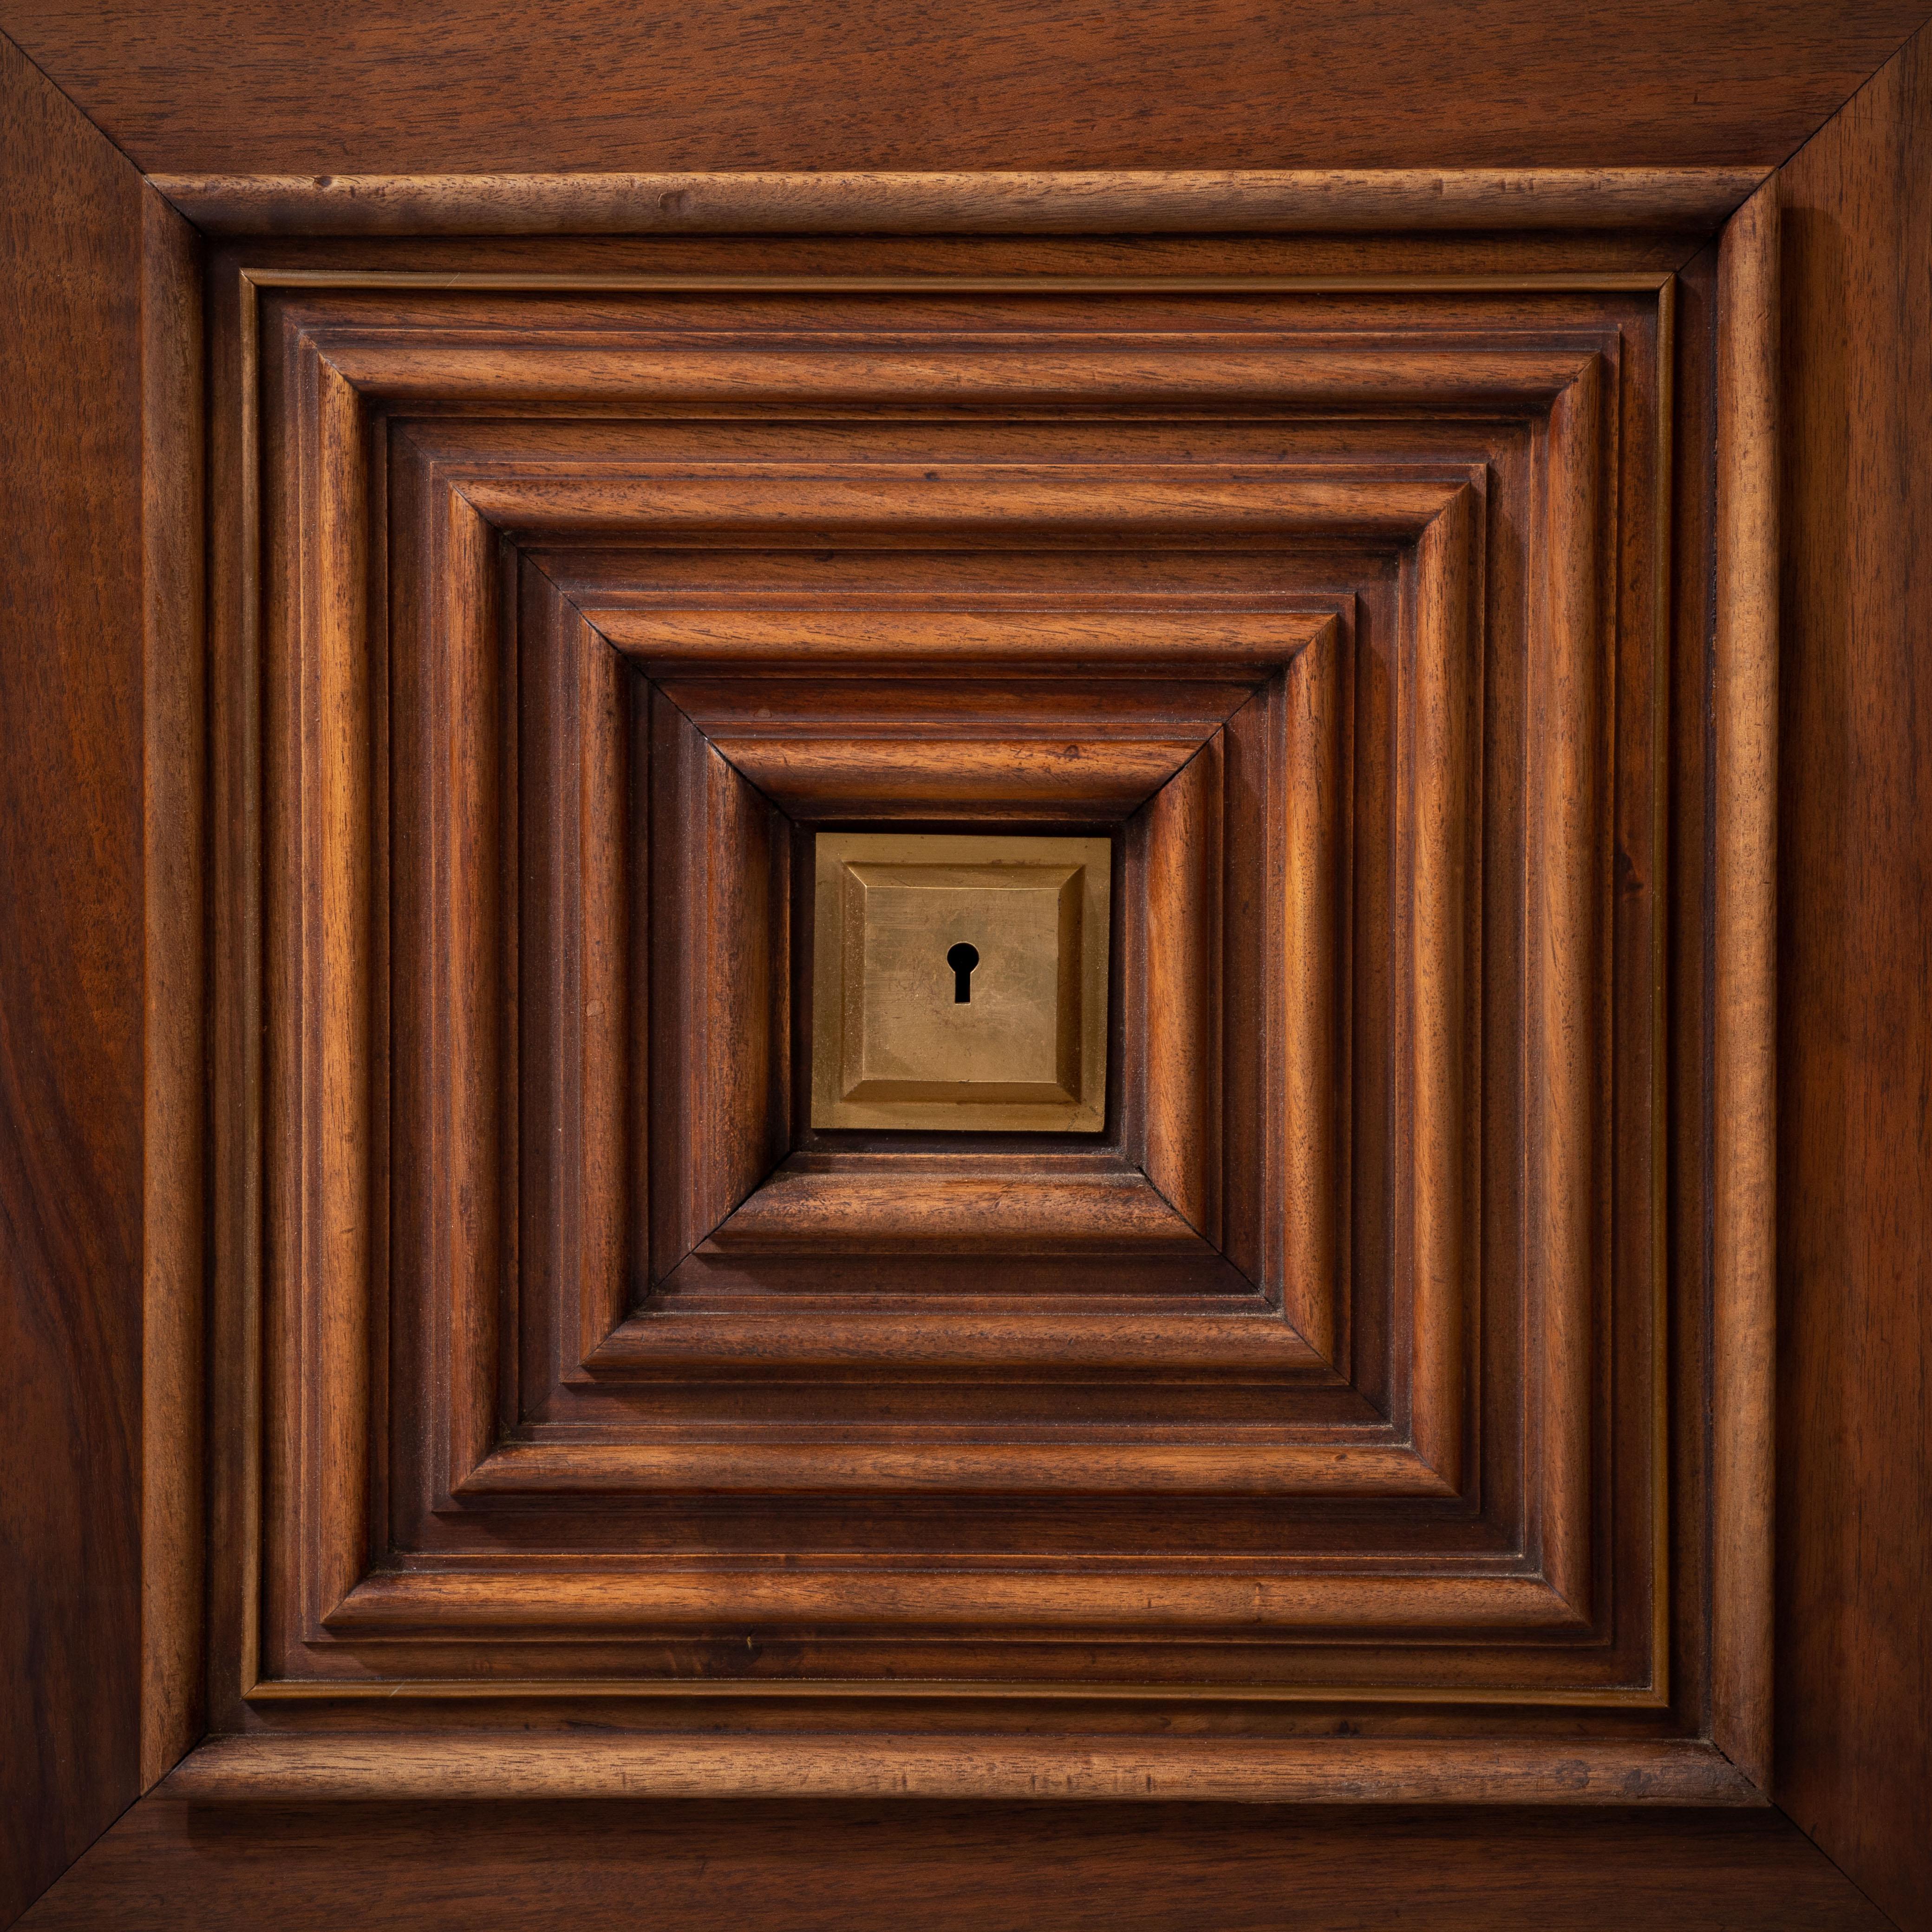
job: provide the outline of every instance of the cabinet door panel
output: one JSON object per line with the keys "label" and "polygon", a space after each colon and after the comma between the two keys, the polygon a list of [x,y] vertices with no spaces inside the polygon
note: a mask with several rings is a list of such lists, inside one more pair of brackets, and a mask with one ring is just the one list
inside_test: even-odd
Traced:
{"label": "cabinet door panel", "polygon": [[[1703,1262],[1670,1247],[1667,1218],[1708,1211],[1706,1024],[1663,1030],[1670,992],[1708,983],[1695,867],[1680,874],[1665,828],[1708,809],[1668,758],[1707,700],[1679,666],[1700,632],[1715,448],[1701,396],[1717,340],[1708,266],[1660,274],[1619,238],[1576,241],[1565,274],[1384,242],[1373,274],[1337,275],[1333,243],[1177,242],[1159,276],[1094,273],[1094,244],[1052,241],[682,244],[650,274],[621,246],[421,272],[413,244],[355,244],[318,268],[250,242],[216,262],[216,671],[264,808],[218,794],[217,1012],[260,1027],[261,1057],[218,1056],[218,1127],[264,1192],[218,1190],[215,1484],[238,1499],[215,1544],[214,1740],[182,1772],[194,1790],[874,1791],[1294,1796],[1750,1801],[1753,1790],[1711,1742],[1706,1558],[1670,1528],[1726,1506],[1670,1426],[1705,1386]],[[812,1125],[815,849],[830,832],[964,834],[995,808],[1001,836],[1105,840],[1111,859],[1104,1118],[1070,1134]],[[1726,1426],[1756,1426],[1748,1377]]]}

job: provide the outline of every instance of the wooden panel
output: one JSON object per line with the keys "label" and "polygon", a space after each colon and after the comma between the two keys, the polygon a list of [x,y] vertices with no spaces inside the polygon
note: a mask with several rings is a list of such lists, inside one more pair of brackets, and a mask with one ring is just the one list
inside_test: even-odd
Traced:
{"label": "wooden panel", "polygon": [[1379,166],[1359,170],[908,172],[453,175],[156,175],[156,186],[204,232],[216,235],[542,235],[771,232],[800,230],[819,233],[1346,233],[1360,230],[1680,229],[1700,232],[1721,221],[1759,180],[1761,170],[1737,168],[1644,169],[1403,170]]}
{"label": "wooden panel", "polygon": [[1903,1925],[1931,1925],[1932,1649],[1925,1641],[1932,1550],[1932,1141],[1924,1099],[1932,1068],[1926,989],[1932,946],[1932,735],[1920,723],[1932,674],[1932,338],[1924,321],[1932,256],[1924,213],[1932,192],[1932,40],[1922,32],[1778,178],[1784,220],[1784,665],[1780,842],[1780,1522],[1777,1793],[1792,1815]]}
{"label": "wooden panel", "polygon": [[652,924],[661,939],[651,953],[651,1002],[658,1022],[651,1038],[653,1142],[652,1276],[662,1280],[766,1176],[784,1154],[789,1102],[788,926],[789,823],[661,692],[646,697],[651,710]]}
{"label": "wooden panel", "polygon": [[915,818],[935,811],[951,819],[1039,818],[1045,800],[1048,816],[1114,820],[1132,811],[1164,784],[1199,747],[1186,739],[1111,746],[1007,740],[764,740],[724,737],[712,740],[720,754],[782,808],[798,814],[829,818]]}
{"label": "wooden panel", "polygon": [[878,0],[860,16],[807,14],[777,37],[742,0],[705,0],[680,12],[675,34],[616,0],[584,0],[515,24],[477,0],[449,8],[432,34],[370,6],[342,16],[325,61],[279,22],[241,5],[8,0],[0,23],[143,169],[310,174],[568,170],[948,168],[1300,167],[1778,164],[1924,19],[1918,0],[1762,0],[1720,8],[1702,0],[1652,0],[1610,31],[1588,5],[1504,0],[1388,19],[1312,1],[1215,0],[1183,10],[1066,0],[992,10],[968,0],[916,7]]}
{"label": "wooden panel", "polygon": [[892,1932],[914,1900],[920,1924],[946,1932],[1036,1924],[1048,1897],[1054,1924],[1082,1932],[1182,1932],[1210,1922],[1221,1932],[1376,1932],[1418,1913],[1440,1932],[1632,1932],[1658,1925],[1679,1932],[1885,1932],[1886,1920],[1790,1823],[1773,1812],[1517,1812],[1211,1805],[624,1803],[195,1806],[156,1793],[125,1817],[26,1920],[24,1932],[93,1932],[104,1924],[136,1922],[157,1932],[247,1932],[267,1920],[304,1931],[349,1922],[420,1932],[469,1932],[480,1920],[516,1932],[570,1922],[714,1932],[778,1923],[794,1932]]}
{"label": "wooden panel", "polygon": [[[903,1772],[921,1791],[1080,1790],[1318,1792],[1346,1759],[1365,1794],[1752,1798],[1664,1683],[1659,1645],[1702,1578],[1662,1564],[1664,1502],[1696,1517],[1702,1496],[1664,1466],[1655,1234],[1659,658],[1670,284],[1615,268],[1563,283],[1024,279],[902,281],[732,277],[574,288],[370,275],[400,253],[361,244],[364,268],[238,287],[224,419],[224,597],[264,535],[270,1207],[265,1538],[223,1526],[220,1714],[268,1781],[316,1775],[344,1732],[573,1723],[628,1697],[670,1732],[910,1733]],[[801,1131],[790,998],[811,915],[789,831],[840,801],[786,775],[800,746],[862,770],[870,747],[1158,746],[1156,794],[1119,830],[1118,1112],[1085,1154]],[[794,1760],[779,1744],[605,1750],[584,1774],[758,1790]],[[948,812],[943,757],[874,763],[877,809]],[[1064,832],[1067,802],[1022,757],[1016,803]],[[864,1753],[822,1744],[824,1791],[856,1790]],[[247,1388],[218,1376],[225,1442],[245,1450]],[[248,1070],[224,1061],[223,1119],[247,1127]],[[1041,1714],[1070,1696],[1080,1720],[1049,1753]],[[495,1747],[424,1760],[443,1789]],[[1308,1754],[1312,1700],[1348,1728]],[[254,956],[243,922],[223,949],[237,982]],[[1231,1753],[1172,1742],[1180,1714]]]}
{"label": "wooden panel", "polygon": [[1774,182],[1759,191],[1727,226],[1720,250],[1720,323],[1715,401],[1718,442],[1714,499],[1718,602],[1712,668],[1718,727],[1714,734],[1712,982],[1718,992],[1712,1056],[1712,1107],[1731,1127],[1717,1146],[1712,1239],[1714,1340],[1722,1370],[1714,1397],[1721,1412],[1760,1418],[1758,1428],[1721,1432],[1714,1441],[1713,1661],[1719,1681],[1716,1741],[1761,1786],[1770,1784],[1773,1562],[1762,1531],[1773,1490],[1775,1319],[1777,765],[1778,524],[1777,520],[1778,211]]}
{"label": "wooden panel", "polygon": [[[9,45],[0,45],[0,170],[9,181],[0,340],[0,472],[5,476],[8,558],[0,650],[0,713],[8,751],[0,767],[0,1429],[9,1471],[0,1489],[0,1922],[13,1918],[137,1795],[140,1778],[144,1136],[143,526],[169,540],[167,506],[144,520],[142,297],[144,192],[134,172]],[[193,1276],[172,1282],[192,1309]]]}
{"label": "wooden panel", "polygon": [[142,1352],[143,1785],[152,1784],[195,1742],[204,1726],[204,1386],[205,1172],[207,1105],[205,952],[206,671],[202,270],[197,237],[156,194],[143,196],[142,349],[146,911],[144,1294]]}

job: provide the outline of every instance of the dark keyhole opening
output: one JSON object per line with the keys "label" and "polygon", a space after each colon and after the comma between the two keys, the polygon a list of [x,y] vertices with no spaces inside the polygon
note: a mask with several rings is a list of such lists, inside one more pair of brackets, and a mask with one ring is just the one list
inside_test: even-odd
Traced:
{"label": "dark keyhole opening", "polygon": [[955,1004],[970,1003],[970,976],[980,959],[976,949],[970,944],[962,942],[953,945],[946,954],[946,962],[955,974]]}

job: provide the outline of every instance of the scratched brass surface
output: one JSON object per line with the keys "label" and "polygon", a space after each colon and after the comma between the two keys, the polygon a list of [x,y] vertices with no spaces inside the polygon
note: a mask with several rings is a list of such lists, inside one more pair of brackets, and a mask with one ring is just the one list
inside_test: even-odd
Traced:
{"label": "scratched brass surface", "polygon": [[[813,1124],[815,1126],[1094,1132],[1104,1124],[1111,849],[1108,838],[842,832],[817,836],[813,993]],[[950,953],[962,942],[977,952],[962,1000]]]}

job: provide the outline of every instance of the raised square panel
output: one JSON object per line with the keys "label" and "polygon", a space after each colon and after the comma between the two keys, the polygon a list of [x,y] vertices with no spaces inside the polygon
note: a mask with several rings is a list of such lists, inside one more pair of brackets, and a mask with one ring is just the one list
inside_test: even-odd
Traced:
{"label": "raised square panel", "polygon": [[[1210,1720],[1239,1730],[1297,1700],[1336,1702],[1349,1724],[1496,1733],[1542,1705],[1574,1724],[1668,1726],[1669,1503],[1659,1229],[1660,656],[1670,310],[1655,285],[1514,286],[1403,284],[566,290],[304,282],[260,296],[266,574],[264,1279],[260,1702],[434,1678],[459,1702],[527,1681],[631,1696],[704,1682],[852,1698],[938,1684],[1023,1727],[1039,1697],[1231,1699]],[[980,838],[1083,848],[1076,944],[1068,872],[1008,899],[1038,898],[1028,1022],[977,1076],[993,1088],[1052,1085],[1091,1111],[1064,1126],[874,1088],[949,1079],[950,950],[974,944],[975,1003],[998,980],[996,944],[922,926],[915,902],[982,890],[954,857],[911,890],[860,842]],[[872,893],[894,908],[919,1007],[891,1064],[866,1057],[887,944],[852,948]],[[881,1113],[828,1115],[812,1068],[836,1034],[833,1102]]]}
{"label": "raised square panel", "polygon": [[822,832],[817,836],[812,1063],[813,1126],[982,1131],[1096,1132],[1105,1122],[1110,840]]}

